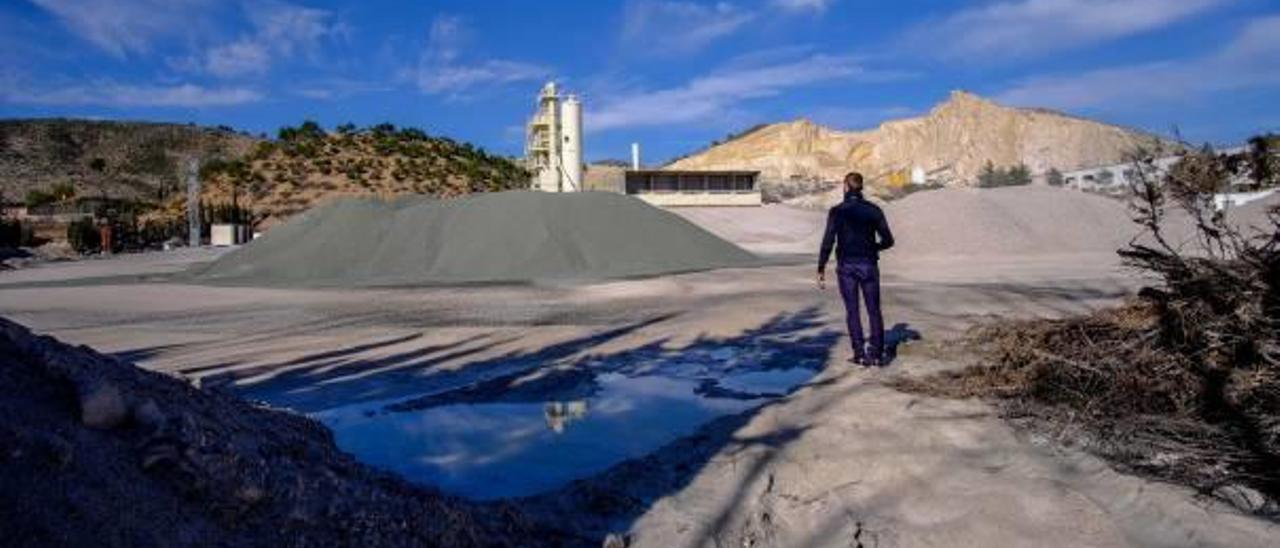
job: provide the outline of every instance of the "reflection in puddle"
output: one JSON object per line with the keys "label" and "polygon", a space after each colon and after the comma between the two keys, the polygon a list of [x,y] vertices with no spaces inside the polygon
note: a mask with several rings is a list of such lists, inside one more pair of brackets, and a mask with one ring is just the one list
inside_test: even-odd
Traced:
{"label": "reflection in puddle", "polygon": [[[661,340],[620,352],[569,358],[599,341],[599,335],[532,353],[471,364],[461,372],[450,376],[394,376],[362,380],[333,393],[388,394],[374,401],[311,409],[313,416],[332,428],[339,446],[364,461],[450,493],[478,499],[517,497],[550,491],[576,479],[590,477],[626,460],[642,457],[692,432],[715,417],[739,413],[785,395],[813,378],[826,362],[839,334],[824,327],[816,308],[776,317],[758,327],[726,339],[699,338],[682,347],[670,347]],[[293,392],[269,392],[287,403]],[[424,389],[410,392],[414,382]]]}
{"label": "reflection in puddle", "polygon": [[413,481],[433,485],[446,492],[479,499],[500,498],[535,494],[601,471],[616,463],[644,455],[688,433],[714,417],[744,411],[761,400],[706,398],[694,394],[698,381],[653,376],[631,377],[607,372],[598,376],[601,391],[588,402],[450,404],[412,412],[378,413],[379,403],[330,410],[314,415],[334,431],[339,446],[370,464],[400,473]]}
{"label": "reflection in puddle", "polygon": [[557,433],[563,433],[566,425],[571,422],[581,419],[586,415],[587,409],[587,402],[583,400],[568,402],[549,402],[544,405],[544,414],[548,427]]}

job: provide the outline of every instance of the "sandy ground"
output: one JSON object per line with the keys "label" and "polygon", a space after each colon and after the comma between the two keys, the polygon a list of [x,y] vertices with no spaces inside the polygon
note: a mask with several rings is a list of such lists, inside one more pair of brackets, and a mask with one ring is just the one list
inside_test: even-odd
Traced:
{"label": "sandy ground", "polygon": [[[1280,528],[1193,496],[1188,490],[1117,473],[1099,460],[1018,433],[982,402],[937,400],[900,393],[882,384],[889,375],[913,375],[964,365],[947,341],[973,324],[995,316],[1062,316],[1107,306],[1133,292],[1140,282],[1120,269],[1111,253],[1077,253],[1009,257],[964,255],[894,256],[884,262],[886,323],[904,343],[890,369],[871,371],[850,367],[846,338],[833,347],[826,370],[808,387],[745,416],[718,422],[730,431],[728,443],[700,442],[706,458],[673,449],[668,461],[693,470],[675,488],[661,494],[628,527],[635,546],[1269,546],[1280,540]],[[810,264],[710,272],[582,286],[507,286],[378,290],[302,290],[211,287],[136,281],[142,275],[174,271],[218,253],[205,251],[58,264],[0,274],[0,314],[71,343],[87,344],[158,370],[223,381],[256,382],[291,396],[298,409],[319,409],[337,398],[347,402],[412,394],[424,374],[461,370],[483,359],[528,356],[557,360],[574,356],[617,352],[656,342],[673,347],[696,339],[737,336],[781,315],[815,313],[824,320],[814,329],[841,330],[843,312],[834,289],[816,290]],[[760,251],[801,250],[784,236],[765,234],[743,243]],[[802,214],[778,209],[787,234],[813,235]],[[718,212],[685,212],[714,218]]]}

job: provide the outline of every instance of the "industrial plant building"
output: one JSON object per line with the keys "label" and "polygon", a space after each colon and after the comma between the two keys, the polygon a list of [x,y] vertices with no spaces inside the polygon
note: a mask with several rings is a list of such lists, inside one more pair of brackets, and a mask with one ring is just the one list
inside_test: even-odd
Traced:
{"label": "industrial plant building", "polygon": [[555,82],[548,82],[542,89],[538,97],[537,110],[527,124],[525,156],[528,168],[533,172],[532,188],[550,192],[570,192],[582,190],[583,173],[582,138],[583,131],[581,102],[574,95],[560,96]]}
{"label": "industrial plant building", "polygon": [[758,206],[762,204],[762,196],[757,183],[759,171],[721,171],[629,170],[625,176],[625,192],[656,206],[665,207],[710,206]]}
{"label": "industrial plant building", "polygon": [[587,182],[584,178],[583,147],[583,111],[581,102],[575,95],[562,95],[554,82],[547,82],[538,95],[536,111],[526,126],[525,164],[532,172],[531,189],[548,192],[607,191],[629,194],[658,207],[711,206],[758,206],[762,204],[762,196],[758,184],[759,171],[731,170],[702,171],[648,170],[640,169],[638,144],[632,146],[632,167],[620,180]]}

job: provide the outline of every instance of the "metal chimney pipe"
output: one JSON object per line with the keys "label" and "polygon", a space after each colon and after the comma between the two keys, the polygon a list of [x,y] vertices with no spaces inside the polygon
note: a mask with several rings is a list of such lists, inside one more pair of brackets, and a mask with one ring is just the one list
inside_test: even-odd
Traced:
{"label": "metal chimney pipe", "polygon": [[640,170],[640,144],[634,141],[631,146],[632,166],[632,170]]}

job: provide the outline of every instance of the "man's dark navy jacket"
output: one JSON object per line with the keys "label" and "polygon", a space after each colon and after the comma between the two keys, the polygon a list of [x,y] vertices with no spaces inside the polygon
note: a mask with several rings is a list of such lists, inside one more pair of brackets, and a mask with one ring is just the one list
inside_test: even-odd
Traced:
{"label": "man's dark navy jacket", "polygon": [[838,261],[842,262],[848,259],[863,259],[876,261],[880,251],[886,250],[893,246],[894,240],[883,212],[879,207],[863,198],[860,192],[847,192],[842,203],[830,209],[820,253],[818,270],[823,271],[834,247],[837,252]]}

